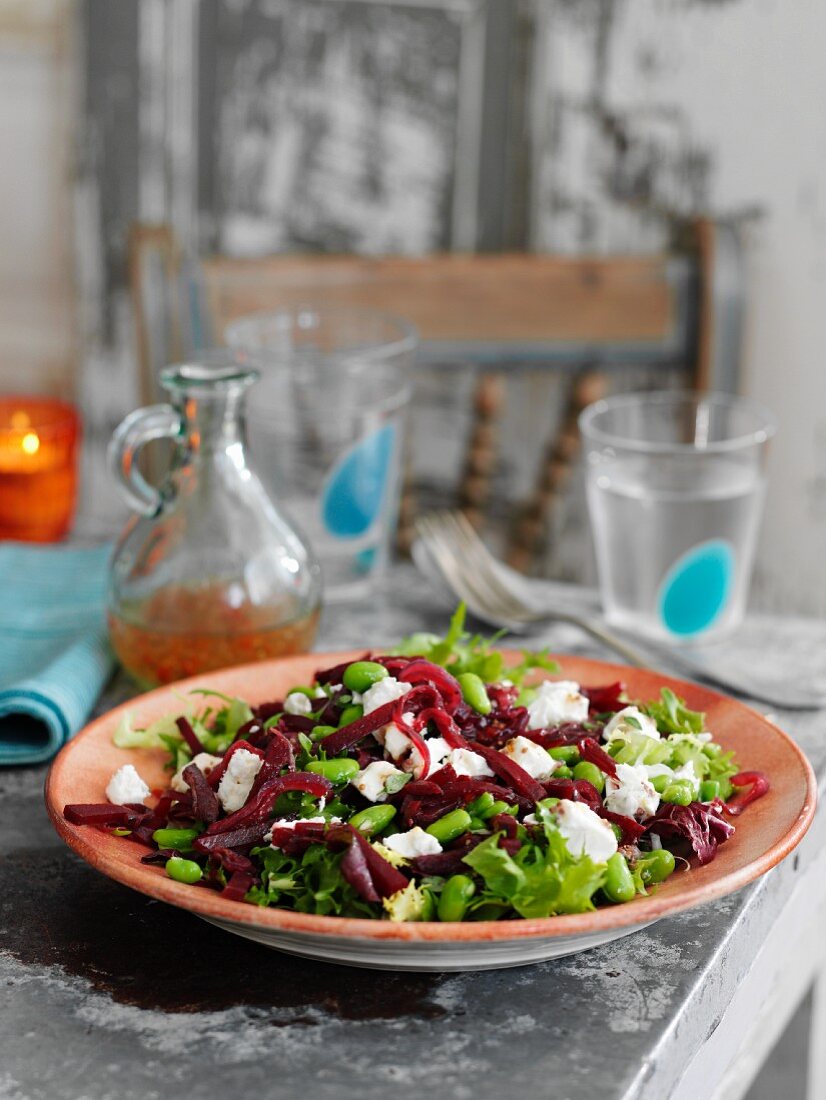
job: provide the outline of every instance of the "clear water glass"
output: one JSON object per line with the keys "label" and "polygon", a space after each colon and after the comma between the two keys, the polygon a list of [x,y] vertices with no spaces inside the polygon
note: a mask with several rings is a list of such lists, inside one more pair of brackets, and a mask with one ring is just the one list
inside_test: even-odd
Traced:
{"label": "clear water glass", "polygon": [[380,312],[355,308],[306,307],[250,315],[232,322],[224,332],[226,343],[249,358],[262,377],[248,416],[250,441],[256,464],[307,537],[321,562],[325,595],[328,600],[363,598],[382,576],[392,545],[398,517],[405,418],[410,392],[410,378],[417,342],[414,330],[406,322]]}
{"label": "clear water glass", "polygon": [[597,402],[582,411],[580,424],[586,467],[586,487],[602,600],[607,621],[618,628],[670,643],[691,642],[721,637],[738,627],[745,611],[765,492],[767,450],[776,427],[770,415],[754,402],[730,395],[658,392],[617,396]]}

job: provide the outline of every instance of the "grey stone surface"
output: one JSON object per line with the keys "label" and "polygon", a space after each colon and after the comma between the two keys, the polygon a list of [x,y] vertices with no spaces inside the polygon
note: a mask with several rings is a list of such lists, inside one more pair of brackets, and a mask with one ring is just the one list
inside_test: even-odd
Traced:
{"label": "grey stone surface", "polygon": [[[307,1092],[319,1098],[444,1096],[490,1098],[522,1093],[559,1100],[664,1100],[717,1022],[811,854],[808,845],[761,881],[722,901],[664,921],[608,946],[555,962],[507,971],[453,975],[402,975],[338,968],[283,956],[226,934],[185,913],[144,898],[98,875],[66,850],[48,825],[42,801],[43,768],[0,771],[0,1067],[0,1098],[14,1100],[79,1098],[137,1100],[183,1095],[194,1100],[229,1094],[288,1097]],[[391,641],[411,629],[441,628],[447,609],[408,567],[394,570],[388,595],[367,608],[331,607],[325,613],[319,645],[328,649]],[[752,647],[752,661],[767,660],[767,675],[783,673],[783,661],[820,660],[825,632],[811,623],[774,621],[770,647]],[[782,723],[822,769],[824,716],[797,715]],[[593,652],[576,632],[564,627],[535,640],[565,651]],[[130,691],[125,680],[117,680],[100,705],[107,707]],[[731,654],[750,647],[748,629]],[[765,638],[766,620],[754,627]]]}

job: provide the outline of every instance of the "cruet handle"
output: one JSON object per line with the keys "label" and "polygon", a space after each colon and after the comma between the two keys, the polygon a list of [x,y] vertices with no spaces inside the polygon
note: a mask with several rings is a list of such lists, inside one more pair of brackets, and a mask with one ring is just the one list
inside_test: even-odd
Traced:
{"label": "cruet handle", "polygon": [[128,415],[119,425],[113,435],[108,448],[108,462],[122,495],[130,507],[144,516],[151,517],[157,515],[162,508],[165,500],[164,495],[147,482],[138,468],[137,459],[141,448],[150,441],[161,439],[179,439],[183,428],[181,416],[171,405],[160,404],[139,409]]}

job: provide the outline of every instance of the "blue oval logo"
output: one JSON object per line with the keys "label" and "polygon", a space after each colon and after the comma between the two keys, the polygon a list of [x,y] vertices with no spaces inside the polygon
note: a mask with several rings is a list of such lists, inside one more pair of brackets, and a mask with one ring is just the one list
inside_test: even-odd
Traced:
{"label": "blue oval logo", "polygon": [[331,534],[343,539],[359,537],[369,530],[381,511],[387,482],[395,447],[396,430],[394,425],[386,425],[360,442],[343,457],[330,473],[322,496],[322,516],[325,527]]}
{"label": "blue oval logo", "polygon": [[681,556],[668,571],[660,588],[659,609],[662,622],[673,634],[685,637],[697,634],[713,625],[727,605],[734,583],[736,561],[733,546],[725,540],[718,539],[699,544]]}

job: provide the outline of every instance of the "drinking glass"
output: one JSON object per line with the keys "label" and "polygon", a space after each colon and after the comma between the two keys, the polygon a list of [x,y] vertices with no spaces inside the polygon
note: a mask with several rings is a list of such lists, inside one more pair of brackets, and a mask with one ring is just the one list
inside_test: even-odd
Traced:
{"label": "drinking glass", "polygon": [[306,533],[321,562],[326,600],[361,598],[369,593],[385,568],[397,522],[405,413],[410,391],[410,371],[416,346],[415,332],[406,322],[381,312],[352,308],[307,307],[251,315],[231,323],[224,333],[227,345],[246,354],[261,374],[261,383],[249,413],[250,444],[261,472],[273,481],[277,494]]}
{"label": "drinking glass", "polygon": [[611,397],[587,407],[579,417],[586,465],[586,488],[605,618],[614,626],[670,643],[719,638],[739,626],[745,610],[765,490],[767,450],[776,427],[770,415],[752,401],[728,395],[655,392]]}

